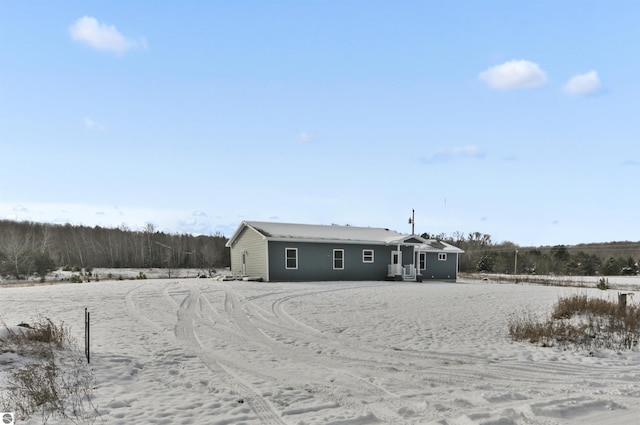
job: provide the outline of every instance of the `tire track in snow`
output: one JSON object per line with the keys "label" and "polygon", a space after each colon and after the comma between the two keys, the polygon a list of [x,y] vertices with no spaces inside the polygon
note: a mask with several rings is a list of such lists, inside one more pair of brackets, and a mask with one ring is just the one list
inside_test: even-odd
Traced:
{"label": "tire track in snow", "polygon": [[[423,378],[439,383],[463,385],[471,379],[479,378],[486,382],[509,384],[515,381],[530,383],[537,383],[564,382],[556,370],[549,371],[546,376],[540,376],[539,370],[528,372],[532,369],[530,364],[508,376],[504,376],[504,371],[500,369],[502,365],[494,365],[495,373],[487,371],[491,367],[485,357],[452,353],[416,352],[397,350],[387,346],[367,346],[336,335],[328,335],[296,319],[287,312],[285,307],[286,303],[296,298],[316,295],[320,293],[335,292],[379,285],[351,285],[347,287],[304,291],[294,294],[284,291],[279,294],[288,294],[271,302],[271,311],[281,321],[264,320],[262,316],[251,316],[263,322],[256,325],[273,332],[278,332],[284,335],[297,337],[305,341],[336,349],[348,349],[348,354],[331,355],[332,359],[364,367],[379,368],[384,366],[379,361],[381,356],[388,359],[387,366],[407,373],[420,372]],[[261,297],[255,296],[237,303],[247,307],[251,305],[249,301]],[[260,336],[270,336],[262,331]],[[368,360],[372,355],[376,360]]]}
{"label": "tire track in snow", "polygon": [[[272,311],[281,324],[270,320],[261,320],[259,315],[250,316],[259,323],[240,327],[256,341],[259,337],[265,345],[275,350],[283,350],[283,344],[277,341],[267,333],[261,331],[257,333],[251,327],[259,326],[270,331],[291,337],[298,337],[301,341],[311,342],[326,349],[342,351],[347,349],[347,354],[331,354],[321,357],[302,348],[288,345],[282,355],[298,362],[324,363],[323,367],[328,370],[337,371],[349,376],[366,392],[389,401],[398,409],[403,407],[398,396],[387,389],[352,373],[344,372],[355,367],[370,370],[374,376],[377,370],[392,368],[410,375],[420,372],[429,376],[429,382],[434,381],[441,383],[463,385],[467,383],[470,375],[465,373],[455,373],[450,369],[440,372],[433,372],[433,359],[445,364],[455,363],[455,356],[447,354],[419,353],[406,357],[402,351],[393,350],[388,347],[372,348],[335,335],[328,335],[293,318],[284,308],[284,304],[294,298],[329,292],[335,292],[379,285],[368,284],[337,288],[306,291],[288,295],[272,302]],[[243,308],[253,305],[247,300],[234,299],[234,294],[228,286],[226,302],[228,313],[232,316]],[[467,361],[471,359],[476,362],[483,358],[472,356],[458,356]],[[240,323],[249,317],[243,318],[235,314],[234,323]],[[388,359],[386,364],[380,362],[380,355]],[[408,364],[398,363],[399,358]],[[417,387],[424,388],[424,383],[420,383]],[[251,297],[252,300],[259,297]]]}
{"label": "tire track in snow", "polygon": [[[629,384],[630,373],[623,365],[619,367],[569,364],[563,361],[508,359],[498,363],[478,356],[462,356],[440,352],[396,350],[392,347],[368,343],[360,344],[344,335],[336,335],[318,330],[298,320],[287,311],[287,303],[297,297],[311,296],[320,292],[359,289],[355,286],[319,290],[306,290],[293,294],[289,290],[244,298],[234,291],[235,298],[215,287],[214,306],[208,298],[194,288],[187,293],[187,285],[181,285],[182,293],[166,285],[163,292],[173,299],[184,297],[180,306],[174,304],[172,313],[180,310],[191,311],[191,322],[186,315],[178,320],[184,322],[180,332],[176,324],[176,336],[182,332],[184,342],[197,353],[206,351],[198,337],[203,335],[204,327],[195,331],[195,324],[204,325],[216,332],[233,339],[233,345],[245,343],[265,346],[279,353],[290,353],[295,362],[317,358],[308,346],[289,347],[277,339],[278,335],[293,338],[293,343],[308,342],[339,349],[342,355],[323,355],[323,367],[333,367],[332,372],[356,372],[345,378],[347,382],[366,383],[366,378],[359,377],[359,371],[394,367],[407,379],[405,387],[410,390],[429,389],[421,394],[429,411],[425,416],[426,421],[444,418],[451,424],[492,423],[527,424],[558,423],[545,415],[561,414],[567,402],[579,407],[604,409],[610,400],[620,400],[615,391],[626,396],[624,385]],[[265,366],[264,362],[253,362],[245,369],[241,363],[224,360],[204,353],[200,358],[213,373],[219,373],[221,378],[240,394],[238,374],[273,379],[277,374],[260,374],[259,368]],[[161,308],[159,303],[147,303],[146,282],[131,290],[124,299],[127,309],[135,317],[160,329],[147,315],[156,316]],[[357,409],[367,408],[342,392],[330,392],[325,386],[318,394],[345,407]],[[397,405],[386,391],[385,385],[368,384],[362,391],[379,398],[381,403],[396,408],[404,399],[396,397]],[[591,381],[597,384],[600,373],[619,374],[618,384],[611,388],[589,387]],[[410,423],[412,418],[402,422],[396,413],[380,407],[379,418],[390,423]],[[440,407],[429,404],[428,392],[440,394],[436,398],[446,410],[440,417]],[[257,304],[266,297],[277,297],[269,304]],[[580,394],[590,394],[582,399],[572,397]],[[428,386],[432,383],[442,383],[440,387]],[[467,396],[472,403],[464,406]],[[386,373],[387,379],[397,379]],[[293,381],[299,381],[301,377],[292,377]],[[519,414],[516,419],[509,411]],[[192,337],[188,333],[189,329],[194,330]],[[191,291],[195,291],[196,297],[192,298]],[[213,289],[208,281],[207,289]],[[187,304],[194,299],[195,305]],[[571,372],[567,378],[566,369]]]}
{"label": "tire track in snow", "polygon": [[[419,373],[421,378],[427,377],[431,381],[449,385],[450,384],[465,385],[471,377],[480,377],[484,380],[503,382],[506,380],[498,374],[494,375],[475,370],[466,371],[462,370],[455,370],[454,367],[465,365],[471,366],[479,364],[483,365],[487,363],[485,357],[470,355],[462,355],[455,353],[413,352],[396,349],[386,345],[372,346],[353,341],[348,338],[337,335],[328,335],[296,319],[285,310],[286,303],[296,298],[316,295],[322,293],[358,289],[377,285],[360,285],[343,288],[318,290],[288,295],[272,302],[272,312],[287,325],[279,330],[282,332],[291,331],[305,339],[320,345],[324,344],[336,348],[347,349],[347,354],[331,355],[334,359],[372,369],[389,368],[412,375]],[[424,390],[424,379],[421,379],[417,386]],[[386,359],[386,363],[380,363],[381,358]],[[541,382],[547,382],[548,378],[542,378]]]}
{"label": "tire track in snow", "polygon": [[312,364],[332,373],[337,373],[341,376],[341,380],[345,380],[357,390],[374,396],[380,405],[369,403],[364,406],[334,392],[321,391],[326,397],[340,405],[352,408],[365,409],[370,411],[379,419],[390,424],[399,424],[406,423],[406,418],[397,413],[406,406],[398,396],[387,389],[360,376],[350,370],[353,365],[352,359],[348,359],[347,370],[343,362],[335,361],[344,358],[333,356],[318,356],[298,347],[287,347],[271,338],[259,329],[257,325],[253,323],[251,314],[242,307],[247,305],[247,300],[240,300],[239,295],[226,285],[225,307],[232,322],[254,342],[258,342],[275,352],[278,357],[289,359],[300,364]]}
{"label": "tire track in snow", "polygon": [[[170,284],[166,284],[162,291],[165,302],[173,306],[176,313],[172,315],[175,323],[174,333],[176,338],[187,345],[200,359],[207,368],[221,379],[240,396],[254,412],[262,424],[269,425],[281,425],[285,424],[280,417],[266,401],[248,386],[240,382],[239,378],[225,369],[210,355],[202,350],[202,345],[194,329],[195,321],[203,316],[197,310],[202,310],[200,299],[200,291],[191,286],[182,302],[178,304],[170,293]],[[167,331],[161,325],[150,319],[135,301],[135,296],[150,283],[143,283],[128,292],[125,297],[125,305],[127,309],[138,321],[143,322],[158,331]],[[161,307],[150,313],[156,314],[160,313],[169,316],[166,310]]]}
{"label": "tire track in snow", "polygon": [[[168,291],[171,286],[175,286],[178,282],[165,283],[151,282],[145,282],[128,291],[125,297],[125,306],[131,315],[140,321],[146,323],[156,330],[166,331],[173,330],[175,322],[175,312],[179,306],[171,297]],[[160,285],[164,285],[162,292],[164,296],[161,300],[157,297]],[[145,289],[150,291],[144,294]]]}
{"label": "tire track in snow", "polygon": [[[462,420],[466,423],[472,418],[463,413],[468,410],[478,412],[473,418],[494,417],[494,413],[485,413],[497,409],[500,413],[511,409],[530,416],[532,400],[519,400],[522,383],[529,388],[537,388],[540,394],[569,393],[580,393],[590,380],[597,382],[597,376],[601,373],[598,367],[579,365],[556,364],[555,362],[518,360],[497,363],[481,356],[461,355],[455,353],[395,351],[388,356],[390,347],[355,344],[347,338],[334,338],[296,319],[285,310],[287,302],[298,297],[310,296],[324,292],[358,289],[352,286],[347,288],[308,291],[284,296],[272,301],[271,312],[278,320],[267,318],[262,313],[251,316],[263,330],[269,329],[277,331],[279,325],[282,334],[298,337],[321,344],[329,344],[348,349],[345,356],[332,356],[332,358],[353,362],[353,367],[359,364],[365,367],[370,366],[366,360],[367,354],[382,355],[389,359],[389,364],[406,373],[413,388],[427,389],[433,391],[432,382],[438,382],[450,387],[469,388],[469,384],[488,395],[486,401],[474,408],[457,406],[464,400],[453,399],[449,412],[460,412]],[[585,400],[586,405],[600,405],[611,402],[598,396]],[[253,310],[250,302],[259,297],[252,297],[239,302],[249,311],[265,311],[260,306]],[[493,406],[494,402],[503,398],[509,400],[512,396],[516,399],[504,406]],[[380,393],[369,387],[370,392],[384,398],[386,389],[379,387]],[[626,385],[628,378],[621,367],[620,383]],[[510,419],[498,413],[495,417],[498,422]],[[422,379],[410,377],[410,371],[419,372]],[[572,370],[571,378],[567,379],[566,372],[567,368]],[[611,368],[607,367],[602,369],[610,372]],[[356,379],[360,379],[357,375],[351,375]],[[549,402],[553,406],[553,398]]]}
{"label": "tire track in snow", "polygon": [[[457,378],[463,380],[472,376],[495,381],[514,381],[532,383],[563,383],[567,381],[562,376],[569,368],[573,374],[582,374],[585,378],[598,375],[597,367],[592,366],[560,364],[545,362],[538,362],[516,361],[510,364],[506,362],[497,363],[488,361],[486,357],[453,353],[399,350],[388,346],[367,346],[359,343],[355,344],[346,338],[342,338],[338,335],[330,337],[324,333],[294,318],[286,309],[286,303],[296,298],[316,295],[322,293],[365,288],[373,285],[358,285],[326,290],[316,290],[287,295],[272,302],[271,311],[283,322],[288,324],[287,328],[299,334],[306,334],[310,340],[315,337],[315,341],[349,348],[350,352],[358,355],[344,358],[359,361],[368,354],[388,357],[394,367],[404,366],[399,361],[409,361],[408,367],[412,368],[419,366],[427,370],[431,369],[435,366],[440,367],[444,366],[446,371],[438,374],[448,379]],[[505,369],[511,372],[505,377]],[[452,368],[457,368],[456,372],[451,372]],[[611,372],[611,366],[605,369]],[[621,373],[627,369],[621,368]]]}
{"label": "tire track in snow", "polygon": [[196,333],[194,325],[197,318],[202,316],[196,313],[200,305],[200,291],[192,286],[188,294],[180,305],[177,314],[176,337],[187,344],[198,356],[208,368],[210,370],[221,377],[248,404],[263,424],[270,425],[281,425],[285,424],[267,401],[248,386],[241,382],[238,377],[221,366],[219,362],[211,355],[203,350],[203,346]]}
{"label": "tire track in snow", "polygon": [[127,309],[127,311],[139,321],[143,322],[155,329],[161,331],[164,329],[161,326],[144,315],[136,304],[133,299],[134,295],[144,287],[148,283],[143,283],[134,288],[127,292],[125,296],[125,306]]}
{"label": "tire track in snow", "polygon": [[[355,285],[347,287],[311,291],[304,293],[291,294],[283,298],[279,298],[272,303],[271,311],[284,323],[288,325],[288,329],[308,335],[311,338],[316,338],[316,341],[330,344],[342,347],[347,347],[352,352],[369,355],[382,356],[388,357],[395,363],[399,357],[408,360],[419,360],[423,362],[429,360],[445,363],[453,363],[458,362],[462,364],[468,363],[485,362],[486,358],[481,356],[467,355],[462,355],[458,353],[410,352],[396,349],[387,345],[366,345],[359,341],[355,342],[348,338],[344,338],[339,335],[329,335],[307,324],[296,319],[286,311],[285,304],[296,298],[311,296],[322,293],[333,292],[366,288],[374,286],[380,286],[380,284],[375,285],[368,284],[364,285]],[[387,286],[393,286],[393,284],[388,284]]]}

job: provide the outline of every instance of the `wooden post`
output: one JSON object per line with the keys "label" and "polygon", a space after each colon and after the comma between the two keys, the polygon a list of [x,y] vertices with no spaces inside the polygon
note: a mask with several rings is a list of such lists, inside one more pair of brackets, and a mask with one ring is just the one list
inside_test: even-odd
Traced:
{"label": "wooden post", "polygon": [[627,301],[627,294],[625,293],[618,293],[618,300],[619,308],[624,311],[626,309]]}
{"label": "wooden post", "polygon": [[87,362],[90,363],[90,311],[89,313],[86,307],[85,309],[85,355],[87,359]]}

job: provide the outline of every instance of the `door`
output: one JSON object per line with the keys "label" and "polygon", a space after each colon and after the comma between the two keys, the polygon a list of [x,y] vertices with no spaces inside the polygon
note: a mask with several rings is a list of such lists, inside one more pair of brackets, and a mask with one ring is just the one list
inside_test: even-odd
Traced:
{"label": "door", "polygon": [[242,251],[241,260],[241,267],[242,275],[244,276],[248,275],[246,273],[246,263],[247,251]]}
{"label": "door", "polygon": [[425,270],[426,270],[427,266],[426,259],[426,252],[418,252],[418,268],[419,272]]}
{"label": "door", "polygon": [[389,275],[395,276],[402,275],[403,273],[401,262],[402,262],[402,252],[398,250],[396,251],[392,251],[391,254],[391,264],[389,268]]}
{"label": "door", "polygon": [[401,251],[392,251],[391,254],[391,264],[395,264],[394,265],[402,263],[401,262]]}

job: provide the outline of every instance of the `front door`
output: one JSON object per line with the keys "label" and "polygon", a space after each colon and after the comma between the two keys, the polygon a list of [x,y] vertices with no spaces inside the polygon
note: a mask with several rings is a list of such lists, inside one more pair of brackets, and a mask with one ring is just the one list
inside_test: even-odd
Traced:
{"label": "front door", "polygon": [[395,251],[391,251],[391,258],[390,275],[397,276],[401,275],[403,274],[402,265],[402,252],[399,250]]}
{"label": "front door", "polygon": [[391,264],[397,265],[395,264],[401,264],[401,251],[392,251],[391,254]]}
{"label": "front door", "polygon": [[427,266],[426,259],[426,252],[418,252],[418,271],[426,270]]}

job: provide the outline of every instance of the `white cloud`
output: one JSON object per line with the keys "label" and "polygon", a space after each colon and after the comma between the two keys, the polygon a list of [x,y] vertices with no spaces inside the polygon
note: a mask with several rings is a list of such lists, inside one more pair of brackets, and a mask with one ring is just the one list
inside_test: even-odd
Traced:
{"label": "white cloud", "polygon": [[457,147],[449,149],[442,150],[438,152],[428,159],[423,159],[422,163],[440,163],[448,161],[457,158],[474,158],[479,159],[484,158],[485,152],[479,148],[474,146],[466,146],[464,147]]}
{"label": "white cloud", "polygon": [[570,94],[582,95],[595,93],[601,89],[601,82],[596,71],[592,70],[584,74],[577,75],[571,78],[564,86],[564,91]]}
{"label": "white cloud", "polygon": [[311,134],[304,132],[302,133],[300,133],[298,137],[300,142],[305,143],[310,143],[314,140],[314,136]]}
{"label": "white cloud", "polygon": [[127,38],[117,30],[115,26],[101,23],[96,19],[92,17],[84,16],[73,23],[70,28],[70,35],[73,40],[88,45],[97,50],[122,54],[138,45],[146,50],[146,40],[143,38],[140,42]]}
{"label": "white cloud", "polygon": [[634,160],[626,160],[624,161],[623,161],[622,165],[627,166],[636,166],[634,167],[640,166],[640,161]]}
{"label": "white cloud", "polygon": [[105,126],[91,119],[92,118],[85,117],[84,120],[85,128],[93,130],[103,131],[107,128]]}
{"label": "white cloud", "polygon": [[115,206],[80,204],[54,203],[33,203],[16,205],[3,202],[0,198],[0,219],[19,221],[28,221],[41,223],[66,224],[107,227],[112,228],[127,228],[134,231],[139,231],[144,229],[147,223],[152,222],[159,231],[170,233],[186,233],[212,235],[218,232],[227,235],[232,235],[239,222],[227,225],[213,225],[208,218],[206,213],[201,210],[190,212],[181,210]]}
{"label": "white cloud", "polygon": [[538,64],[525,60],[513,60],[490,68],[479,74],[477,77],[491,87],[497,89],[505,89],[532,88],[541,87],[547,83],[547,77],[545,71],[540,68]]}
{"label": "white cloud", "polygon": [[481,158],[485,156],[484,152],[480,149],[474,146],[467,146],[463,147],[454,148],[449,150],[441,151],[440,153],[450,157],[464,157]]}

